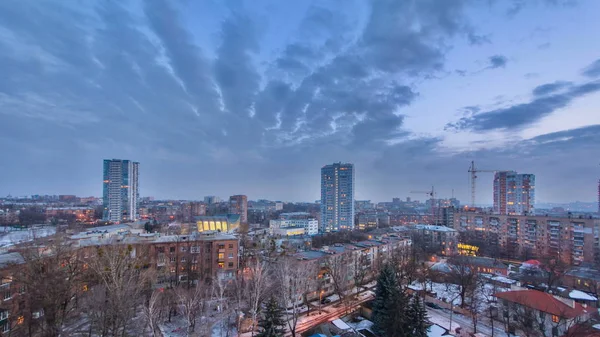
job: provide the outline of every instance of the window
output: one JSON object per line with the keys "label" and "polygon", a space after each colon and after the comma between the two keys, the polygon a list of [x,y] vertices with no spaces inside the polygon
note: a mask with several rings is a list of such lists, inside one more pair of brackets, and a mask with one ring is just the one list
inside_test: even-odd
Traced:
{"label": "window", "polygon": [[88,285],[84,284],[83,287],[83,291],[86,292],[88,291]]}
{"label": "window", "polygon": [[229,247],[231,249],[233,249],[233,244],[229,244],[228,248]]}
{"label": "window", "polygon": [[186,262],[186,258],[184,257],[182,257],[181,260],[182,263],[185,263]]}
{"label": "window", "polygon": [[181,248],[180,246],[180,251],[182,252],[186,252],[186,247],[182,246]]}
{"label": "window", "polygon": [[218,264],[218,268],[222,269],[224,266],[224,262],[219,262]]}
{"label": "window", "polygon": [[224,259],[224,255],[226,254],[223,253],[218,253],[218,259],[220,260]]}
{"label": "window", "polygon": [[552,322],[557,323],[559,323],[559,319],[560,320],[558,316],[554,315],[552,315]]}
{"label": "window", "polygon": [[23,324],[24,320],[24,316],[18,316],[17,320],[17,324]]}
{"label": "window", "polygon": [[9,315],[9,311],[7,310],[2,310],[4,311],[0,311],[0,320],[3,320],[8,319]]}
{"label": "window", "polygon": [[229,262],[228,265],[229,268],[231,268],[235,265],[234,264],[233,262]]}
{"label": "window", "polygon": [[174,257],[170,257],[170,261],[171,263],[175,263],[176,262],[176,258]]}
{"label": "window", "polygon": [[159,247],[157,247],[157,251],[160,253],[164,253],[165,251],[165,247],[161,246]]}
{"label": "window", "polygon": [[221,244],[219,246],[218,244],[218,249],[224,249],[225,247],[225,245]]}
{"label": "window", "polygon": [[4,301],[11,299],[12,295],[12,293],[10,289],[6,290],[5,289],[3,296],[3,300],[6,300]]}
{"label": "window", "polygon": [[169,250],[171,253],[175,252],[176,250],[176,248],[174,247],[170,247]]}
{"label": "window", "polygon": [[228,256],[229,259],[233,259],[233,253],[229,253]]}
{"label": "window", "polygon": [[6,323],[2,325],[2,332],[4,333],[8,333],[10,330],[10,323],[8,322],[4,322]]}
{"label": "window", "polygon": [[200,253],[200,247],[197,246],[193,246],[190,248],[190,252],[193,253]]}

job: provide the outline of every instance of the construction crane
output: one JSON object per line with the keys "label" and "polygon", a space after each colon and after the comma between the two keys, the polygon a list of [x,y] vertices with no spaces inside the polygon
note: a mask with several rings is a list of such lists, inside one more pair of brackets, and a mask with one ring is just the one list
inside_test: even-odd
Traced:
{"label": "construction crane", "polygon": [[483,173],[481,172],[490,173],[494,173],[500,171],[506,171],[504,170],[491,170],[487,169],[485,170],[476,168],[474,161],[471,161],[471,165],[468,171],[470,173],[471,189],[471,207],[475,207],[476,197],[476,179],[478,178],[477,173]]}
{"label": "construction crane", "polygon": [[430,196],[431,203],[432,217],[432,222],[433,220],[434,224],[437,224],[435,213],[435,190],[433,185],[431,188],[431,190],[427,191],[410,191],[410,193],[417,194],[425,194],[429,196]]}

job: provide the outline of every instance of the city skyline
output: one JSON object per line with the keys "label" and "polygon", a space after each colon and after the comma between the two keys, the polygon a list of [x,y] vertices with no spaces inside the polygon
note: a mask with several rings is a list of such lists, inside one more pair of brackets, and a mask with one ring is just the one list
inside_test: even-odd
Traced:
{"label": "city skyline", "polygon": [[[91,2],[79,5],[61,1],[0,3],[0,118],[0,140],[5,160],[0,161],[0,195],[60,194],[101,195],[99,160],[106,158],[131,158],[144,163],[144,173],[140,178],[143,195],[166,199],[194,199],[219,192],[222,197],[243,193],[251,198],[292,201],[319,200],[319,167],[337,161],[354,163],[361,174],[356,181],[356,199],[389,200],[434,185],[439,197],[455,196],[466,204],[469,199],[468,163],[474,159],[481,169],[499,169],[536,174],[536,202],[596,201],[598,193],[600,138],[600,51],[593,43],[600,25],[594,14],[600,12],[598,1],[451,1],[438,6],[431,1],[347,1],[342,9],[337,2],[298,1],[181,2],[156,0],[149,2]],[[478,180],[477,204],[492,204],[492,178]]]}

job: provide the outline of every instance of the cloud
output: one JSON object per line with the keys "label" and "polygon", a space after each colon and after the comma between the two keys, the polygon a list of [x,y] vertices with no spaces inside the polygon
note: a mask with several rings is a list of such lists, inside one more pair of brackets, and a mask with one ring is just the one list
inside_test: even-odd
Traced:
{"label": "cloud", "polygon": [[587,77],[593,78],[600,77],[600,59],[598,59],[583,69],[582,74]]}
{"label": "cloud", "polygon": [[472,45],[479,46],[492,43],[491,42],[491,38],[487,35],[478,35],[472,32],[468,33],[467,38],[470,44]]}
{"label": "cloud", "polygon": [[537,87],[533,92],[544,96],[537,96],[531,102],[514,105],[507,108],[503,108],[479,113],[472,116],[461,118],[458,122],[446,124],[446,129],[455,131],[468,130],[476,132],[482,132],[496,130],[507,130],[520,129],[530,125],[549,115],[559,109],[567,107],[573,100],[595,92],[600,91],[600,81],[596,81],[583,84],[570,86],[569,89],[562,93],[548,94],[557,90],[561,87],[565,87],[565,84],[556,84],[557,82]]}
{"label": "cloud", "polygon": [[505,67],[508,61],[506,57],[501,55],[494,55],[489,57],[489,64],[488,69],[492,69],[503,68]]}
{"label": "cloud", "polygon": [[542,96],[550,94],[562,89],[566,88],[572,85],[572,83],[567,81],[556,81],[556,82],[544,84],[534,88],[533,92],[532,92],[534,96]]}

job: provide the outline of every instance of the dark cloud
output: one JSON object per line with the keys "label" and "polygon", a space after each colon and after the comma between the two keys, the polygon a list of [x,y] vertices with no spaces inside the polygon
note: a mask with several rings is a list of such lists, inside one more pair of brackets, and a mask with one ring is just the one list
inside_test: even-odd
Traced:
{"label": "dark cloud", "polygon": [[494,55],[489,57],[489,64],[488,68],[493,69],[500,68],[504,68],[506,65],[508,61],[506,57],[501,55]]}
{"label": "dark cloud", "polygon": [[471,45],[480,46],[486,44],[490,44],[491,42],[490,37],[486,35],[478,35],[472,32],[469,32],[467,36],[468,40]]}
{"label": "dark cloud", "polygon": [[[580,97],[596,92],[600,91],[600,81],[596,81],[578,85],[574,85],[564,92],[541,96],[536,98],[530,102],[511,106],[507,108],[498,109],[479,113],[469,117],[464,117],[455,123],[450,123],[446,125],[446,129],[451,130],[468,130],[478,132],[483,132],[493,130],[503,130],[520,129],[530,125],[549,115],[559,109],[566,107],[574,100]],[[557,90],[556,82],[545,86],[536,87],[536,90],[548,93]]]}
{"label": "dark cloud", "polygon": [[583,69],[582,74],[585,76],[592,78],[600,77],[600,59],[598,59],[588,66]]}
{"label": "dark cloud", "polygon": [[[508,154],[498,151],[456,154],[446,149],[442,138],[419,138],[404,129],[404,109],[419,99],[418,84],[443,72],[447,54],[458,37],[473,45],[489,44],[489,37],[473,30],[464,14],[468,0],[374,1],[363,3],[366,17],[351,17],[334,2],[322,2],[310,7],[298,26],[298,33],[290,33],[289,41],[273,55],[270,42],[264,39],[261,20],[241,6],[226,9],[209,32],[191,32],[206,25],[189,19],[187,3],[162,0],[144,2],[140,8],[116,1],[104,1],[93,4],[50,1],[0,1],[0,141],[4,146],[3,156],[20,159],[0,162],[2,192],[100,194],[100,165],[102,158],[127,158],[142,161],[142,195],[199,199],[204,194],[248,193],[250,198],[265,197],[304,200],[318,197],[318,168],[328,161],[355,161],[358,172],[357,189],[362,196],[385,197],[399,194],[399,188],[423,189],[432,184],[448,193],[464,175],[470,156],[508,158]],[[540,105],[539,99],[548,99],[546,111],[598,90],[593,82],[546,93],[530,103]],[[493,121],[477,119],[490,113],[475,105],[462,110],[466,129],[489,128]],[[525,143],[534,149],[549,149],[552,142],[538,138]],[[566,144],[574,144],[580,135],[556,137]],[[506,58],[500,57],[500,63],[490,60],[490,68],[505,66]],[[389,183],[400,171],[407,182]],[[290,188],[290,177],[303,183]]]}
{"label": "dark cloud", "polygon": [[572,85],[572,83],[567,81],[556,81],[556,82],[544,84],[534,88],[533,92],[532,92],[534,96],[542,96],[547,95],[568,87]]}

